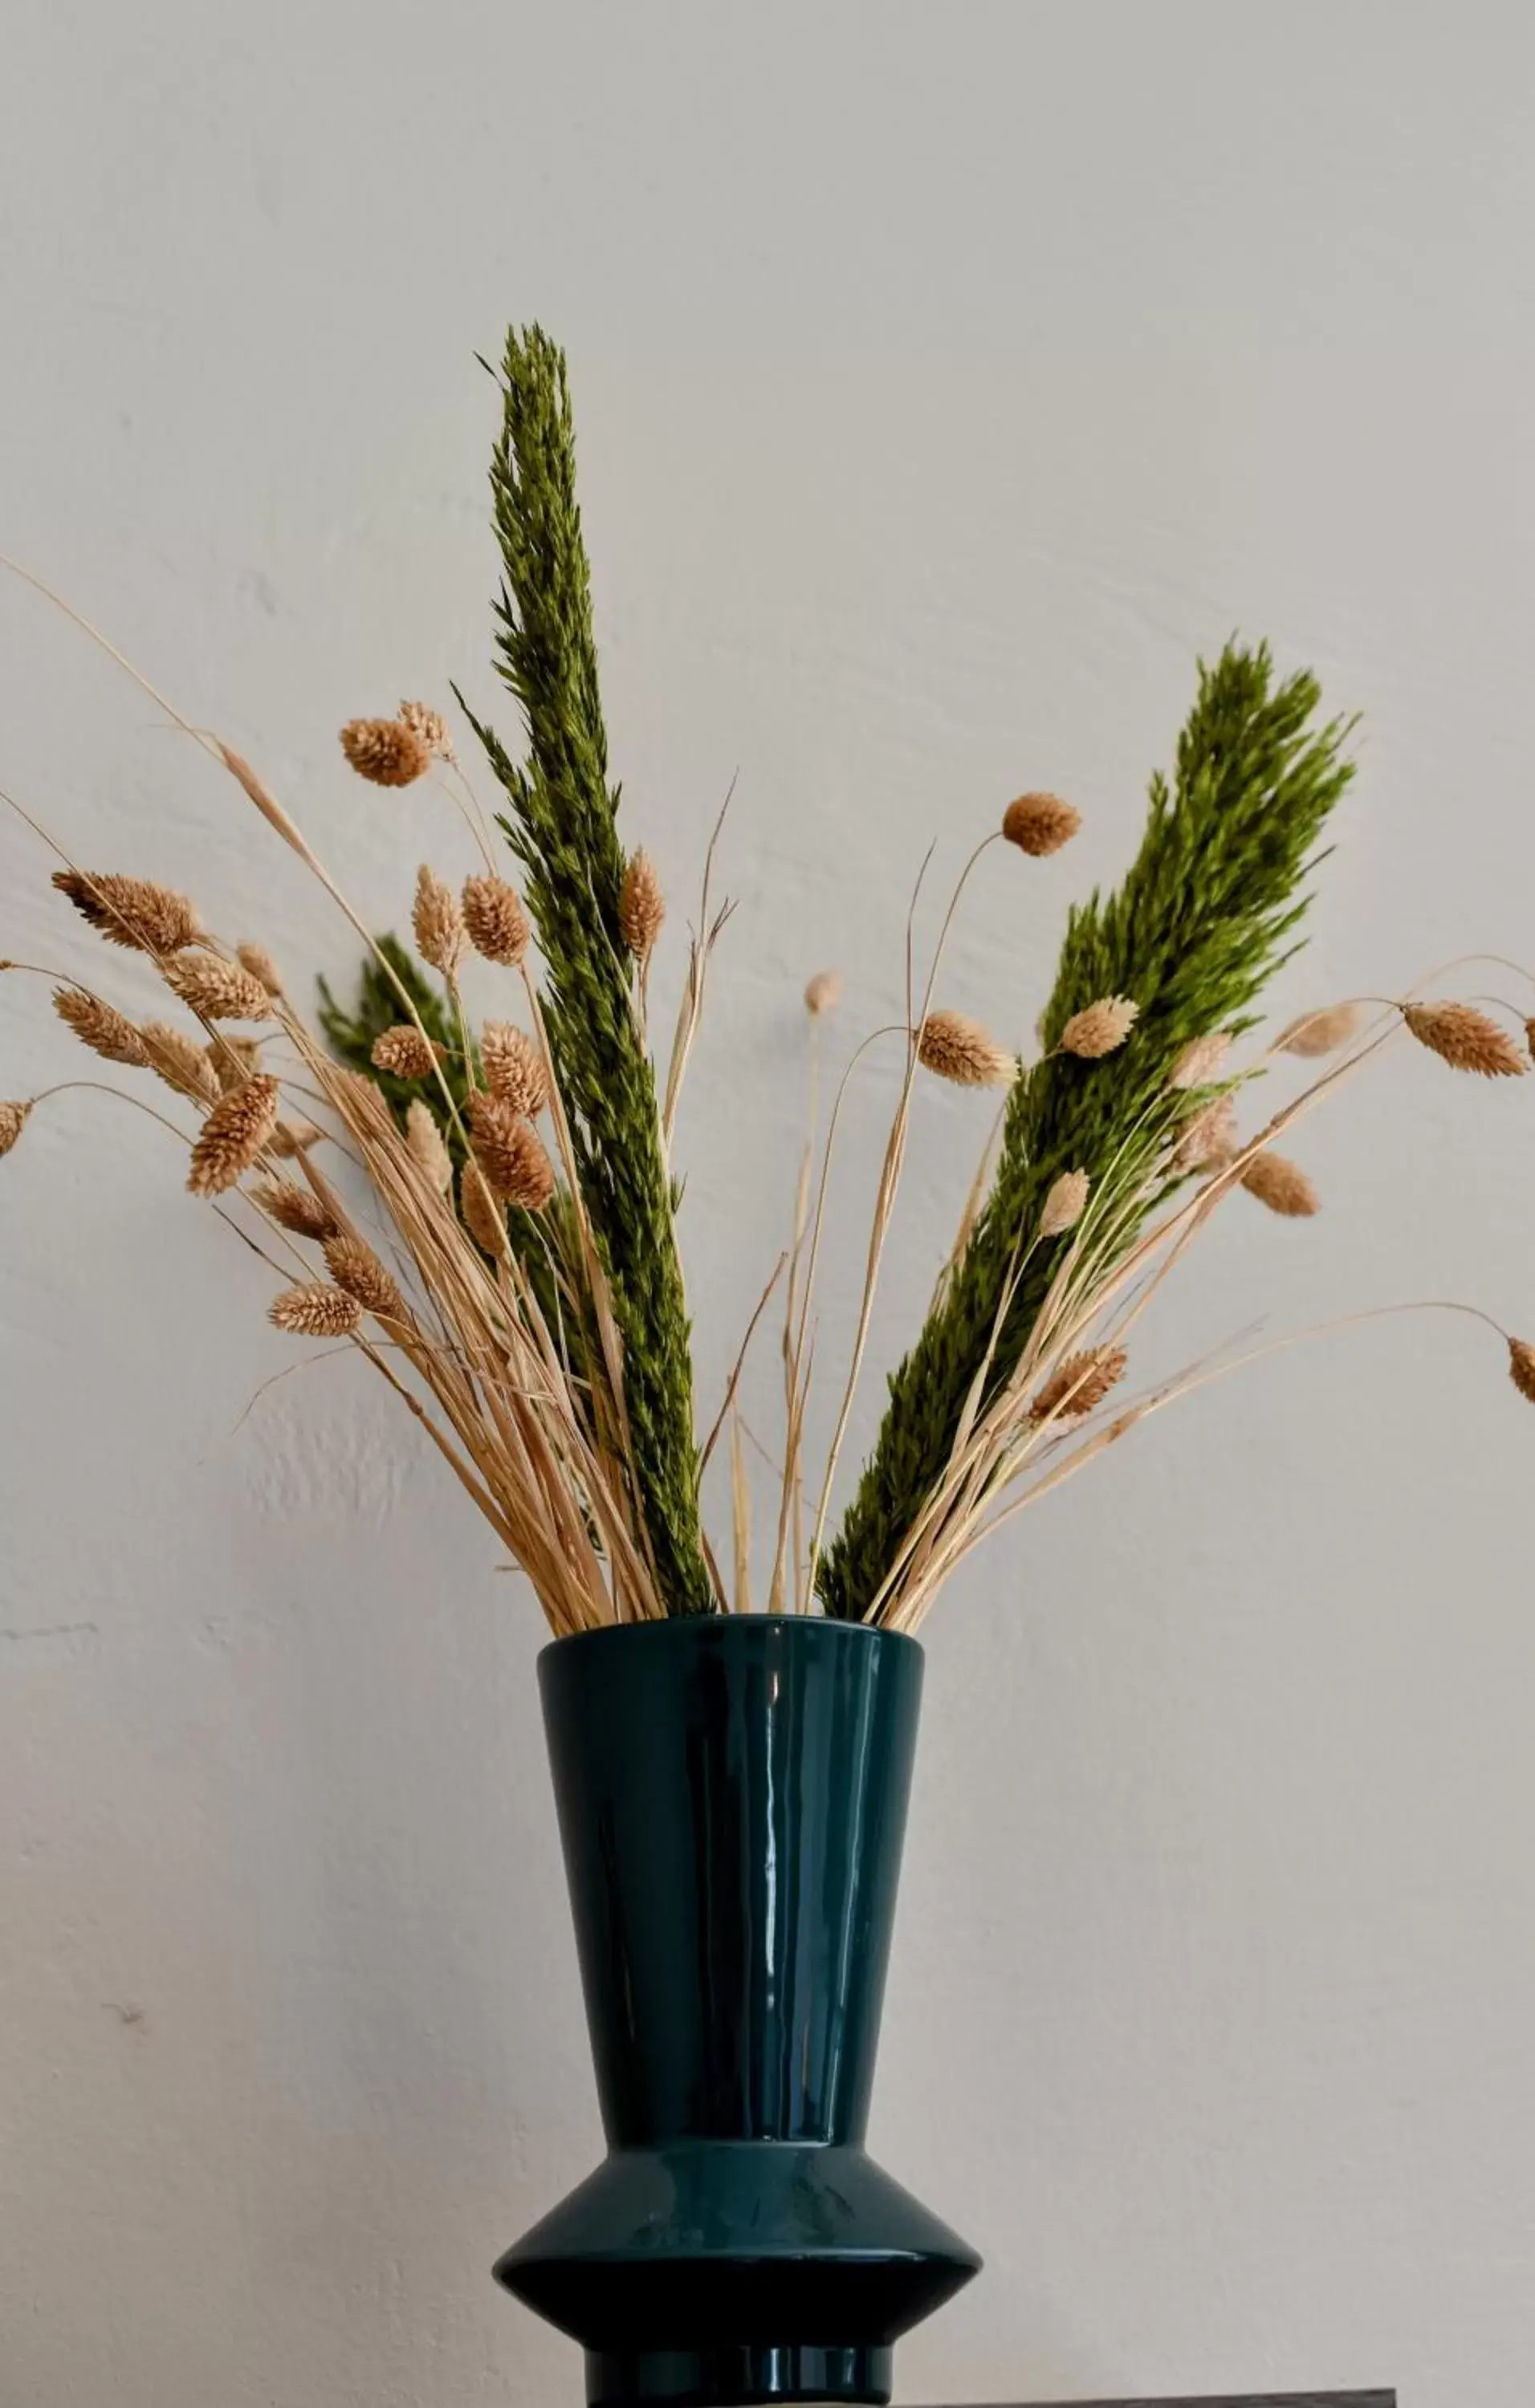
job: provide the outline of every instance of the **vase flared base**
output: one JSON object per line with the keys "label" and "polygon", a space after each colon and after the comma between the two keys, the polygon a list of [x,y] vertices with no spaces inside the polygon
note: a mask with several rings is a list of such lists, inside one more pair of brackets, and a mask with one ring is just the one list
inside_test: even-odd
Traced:
{"label": "vase flared base", "polygon": [[586,2354],[586,2391],[590,2408],[768,2408],[775,2402],[841,2402],[852,2408],[886,2408],[891,2398],[893,2353],[890,2347],[743,2344],[721,2348]]}

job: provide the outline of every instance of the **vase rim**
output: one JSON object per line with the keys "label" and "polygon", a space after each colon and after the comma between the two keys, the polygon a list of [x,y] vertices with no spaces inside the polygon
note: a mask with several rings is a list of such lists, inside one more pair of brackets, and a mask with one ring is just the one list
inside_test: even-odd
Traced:
{"label": "vase rim", "polygon": [[539,1653],[544,1657],[592,1645],[624,1641],[643,1644],[714,1636],[717,1642],[725,1642],[725,1634],[769,1633],[788,1639],[794,1633],[797,1644],[828,1640],[875,1643],[898,1654],[909,1649],[921,1658],[924,1652],[920,1642],[910,1634],[825,1615],[765,1610],[741,1612],[677,1615],[651,1621],[608,1625],[554,1638]]}

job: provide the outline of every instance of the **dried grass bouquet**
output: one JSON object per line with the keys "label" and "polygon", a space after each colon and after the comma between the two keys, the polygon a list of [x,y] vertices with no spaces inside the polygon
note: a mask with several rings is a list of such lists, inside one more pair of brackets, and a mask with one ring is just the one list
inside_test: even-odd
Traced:
{"label": "dried grass bouquet", "polygon": [[[1344,723],[1321,721],[1312,678],[1277,679],[1267,651],[1229,648],[1201,675],[1170,779],[1155,778],[1141,850],[1118,891],[1073,910],[1031,1063],[943,1000],[945,955],[968,880],[993,845],[1015,857],[1017,875],[1070,842],[1079,813],[1051,793],[1022,794],[970,856],[919,982],[910,924],[905,1018],[858,1046],[802,1173],[789,1246],[753,1314],[721,1410],[699,1440],[672,1156],[680,1097],[724,912],[705,895],[675,1033],[662,1058],[648,1039],[648,976],[667,909],[647,854],[624,850],[607,758],[564,357],[538,328],[508,337],[492,489],[505,579],[496,611],[498,668],[526,724],[522,759],[456,697],[499,787],[508,855],[495,842],[441,715],[420,702],[341,728],[341,748],[358,776],[390,789],[441,776],[459,800],[477,857],[455,883],[422,866],[411,908],[415,952],[370,935],[258,772],[154,695],[328,890],[367,947],[360,1003],[347,1011],[325,990],[313,1025],[266,947],[207,930],[190,898],[134,874],[82,869],[59,848],[54,885],[105,939],[159,977],[165,1017],[137,1018],[74,979],[59,979],[53,1007],[88,1050],[168,1088],[188,1184],[270,1265],[277,1327],[359,1351],[414,1416],[537,1592],[553,1630],[747,1608],[750,1484],[735,1397],[747,1345],[766,1319],[781,1330],[785,1412],[768,1606],[914,1630],[954,1566],[998,1524],[1076,1473],[1171,1398],[1232,1366],[1207,1361],[1139,1394],[1128,1389],[1132,1333],[1149,1300],[1227,1199],[1239,1191],[1281,1216],[1315,1211],[1312,1181],[1283,1149],[1294,1123],[1403,1035],[1453,1071],[1502,1080],[1529,1070],[1535,1019],[1423,994],[1330,1002],[1262,1042],[1253,1006],[1294,943],[1308,867],[1349,777]],[[839,1526],[831,1507],[921,1080],[929,1076],[1002,1096],[955,1242]],[[826,1463],[810,1479],[804,1440],[828,1180],[849,1076],[878,1041],[904,1047],[904,1071],[874,1199],[861,1305]],[[1245,1085],[1278,1058],[1309,1065],[1301,1090],[1243,1135]],[[722,1438],[729,1447],[730,1545],[711,1546],[700,1512],[701,1476]],[[471,951],[504,973],[507,1015],[471,1027],[459,976]],[[1492,1322],[1520,1396],[1535,1402],[1535,1348]],[[41,1096],[0,1103],[0,1154],[14,1149]],[[839,982],[824,972],[805,991],[812,1024],[832,1012]]]}

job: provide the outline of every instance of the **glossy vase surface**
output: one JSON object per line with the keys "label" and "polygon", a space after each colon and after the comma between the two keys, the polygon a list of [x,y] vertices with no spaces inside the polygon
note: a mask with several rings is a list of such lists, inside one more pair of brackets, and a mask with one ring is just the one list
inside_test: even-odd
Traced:
{"label": "glossy vase surface", "polygon": [[911,1639],[817,1618],[757,1615],[702,1618],[604,1630],[555,1642],[539,1658],[541,1693],[609,2157],[498,2263],[497,2279],[586,2348],[588,2399],[598,2407],[726,2408],[770,2401],[888,2401],[893,2341],[955,2291],[980,2265],[976,2254],[872,2162],[864,2147],[920,1698],[923,1654]]}

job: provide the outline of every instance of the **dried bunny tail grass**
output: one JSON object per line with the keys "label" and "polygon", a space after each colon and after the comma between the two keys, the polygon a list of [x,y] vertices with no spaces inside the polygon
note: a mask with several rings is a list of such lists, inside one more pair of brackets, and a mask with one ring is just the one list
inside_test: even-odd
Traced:
{"label": "dried bunny tail grass", "polygon": [[206,953],[179,956],[164,964],[163,976],[180,1000],[205,1020],[229,1019],[260,1022],[272,1017],[272,997],[260,981],[240,966]]}
{"label": "dried bunny tail grass", "polygon": [[840,973],[827,968],[813,975],[805,986],[803,998],[806,1009],[812,1017],[818,1017],[834,1010],[839,1002],[843,991]]}
{"label": "dried bunny tail grass", "polygon": [[341,1338],[356,1332],[362,1318],[362,1308],[357,1299],[341,1288],[316,1282],[295,1285],[281,1292],[269,1307],[268,1319],[275,1327],[291,1334],[325,1338]]}
{"label": "dried bunny tail grass", "polygon": [[33,1108],[31,1100],[0,1100],[0,1157],[8,1154],[18,1142]]}
{"label": "dried bunny tail grass", "polygon": [[365,1242],[353,1236],[338,1232],[325,1241],[323,1250],[326,1268],[334,1283],[377,1318],[399,1322],[407,1318],[407,1307],[398,1284],[381,1261]]}
{"label": "dried bunny tail grass", "polygon": [[1210,1084],[1221,1075],[1233,1040],[1227,1031],[1216,1031],[1195,1039],[1182,1051],[1169,1075],[1169,1085],[1175,1090],[1187,1090]]}
{"label": "dried bunny tail grass", "polygon": [[550,1158],[531,1124],[500,1097],[492,1094],[470,1096],[467,1109],[475,1157],[495,1197],[536,1211],[547,1206],[554,1191],[555,1180]]}
{"label": "dried bunny tail grass", "polygon": [[446,1049],[429,1040],[421,1030],[409,1024],[400,1024],[383,1032],[374,1042],[370,1057],[375,1068],[398,1078],[409,1081],[426,1078],[446,1056]]}
{"label": "dried bunny tail grass", "polygon": [[544,1060],[535,1041],[522,1029],[507,1023],[488,1023],[481,1033],[481,1053],[486,1082],[493,1096],[510,1106],[515,1112],[531,1119],[543,1110],[549,1099],[549,1081]]}
{"label": "dried bunny tail grass", "polygon": [[1055,1179],[1047,1194],[1040,1216],[1038,1234],[1042,1239],[1052,1238],[1072,1229],[1080,1222],[1091,1190],[1088,1172],[1079,1168],[1062,1173]]}
{"label": "dried bunny tail grass", "polygon": [[225,1096],[210,1111],[194,1148],[187,1185],[192,1194],[208,1197],[227,1191],[251,1168],[271,1140],[277,1123],[280,1095],[280,1081],[267,1074],[257,1074]]}
{"label": "dried bunny tail grass", "polygon": [[647,963],[659,937],[666,918],[666,904],[658,875],[648,854],[640,849],[630,857],[622,884],[619,906],[619,926],[624,944],[641,965]]}
{"label": "dried bunny tail grass", "polygon": [[289,1180],[271,1179],[249,1190],[251,1200],[269,1218],[293,1234],[323,1241],[337,1235],[337,1224],[329,1206],[311,1191]]}
{"label": "dried bunny tail grass", "polygon": [[205,1107],[216,1103],[223,1089],[214,1068],[204,1049],[179,1028],[156,1020],[140,1025],[138,1032],[151,1068],[165,1083],[182,1096]]}
{"label": "dried bunny tail grass", "polygon": [[1535,1344],[1512,1337],[1508,1341],[1510,1363],[1510,1376],[1520,1395],[1529,1401],[1535,1402]]}
{"label": "dried bunny tail grass", "polygon": [[406,1141],[408,1151],[436,1194],[445,1195],[451,1187],[452,1175],[452,1157],[436,1119],[424,1102],[418,1098],[411,1100],[407,1109]]}
{"label": "dried bunny tail grass", "polygon": [[438,711],[419,701],[401,701],[397,714],[398,722],[419,738],[435,757],[446,763],[452,764],[456,757],[451,736],[444,718]]}
{"label": "dried bunny tail grass", "polygon": [[127,948],[162,955],[173,953],[196,941],[201,934],[194,907],[184,895],[136,878],[112,873],[91,874],[66,868],[53,873],[51,884],[70,900],[93,926],[112,942]]}
{"label": "dried bunny tail grass", "polygon": [[466,1228],[482,1251],[499,1262],[509,1257],[510,1250],[503,1208],[496,1202],[486,1179],[473,1161],[466,1164],[460,1176],[459,1200],[460,1213]]}
{"label": "dried bunny tail grass", "polygon": [[237,958],[241,967],[264,987],[269,996],[279,998],[284,991],[281,974],[272,956],[263,946],[246,940],[236,947]]}
{"label": "dried bunny tail grass", "polygon": [[1059,1039],[1059,1050],[1085,1060],[1097,1060],[1117,1050],[1125,1041],[1139,1016],[1140,1005],[1126,997],[1115,996],[1097,999],[1068,1020]]}
{"label": "dried bunny tail grass", "polygon": [[1240,1150],[1234,1103],[1229,1096],[1223,1095],[1212,1100],[1186,1122],[1170,1154],[1170,1168],[1176,1174],[1228,1168]]}
{"label": "dried bunny tail grass", "polygon": [[53,1007],[59,1017],[92,1052],[107,1061],[136,1068],[150,1067],[150,1055],[140,1032],[129,1019],[110,1005],[83,990],[60,986],[53,994]]}
{"label": "dried bunny tail grass", "polygon": [[356,773],[372,783],[390,788],[404,787],[428,771],[433,755],[429,744],[417,730],[396,719],[378,718],[350,721],[338,733],[345,756]]}
{"label": "dried bunny tail grass", "polygon": [[274,1157],[283,1160],[296,1159],[323,1140],[325,1133],[309,1120],[300,1116],[290,1121],[280,1120],[273,1132],[268,1149]]}
{"label": "dried bunny tail grass", "polygon": [[507,967],[517,967],[526,955],[531,932],[527,915],[518,892],[510,883],[492,874],[466,878],[462,892],[463,919],[472,946],[483,958]]}
{"label": "dried bunny tail grass", "polygon": [[419,867],[412,917],[416,943],[423,959],[448,978],[454,976],[461,961],[466,939],[465,922],[452,890],[424,864]]}
{"label": "dried bunny tail grass", "polygon": [[1078,1419],[1093,1411],[1124,1376],[1128,1357],[1123,1348],[1108,1345],[1068,1355],[1037,1393],[1028,1407],[1028,1418],[1038,1424],[1053,1417]]}
{"label": "dried bunny tail grass", "polygon": [[1057,852],[1077,834],[1082,824],[1081,814],[1074,807],[1049,792],[1029,792],[1019,796],[1009,805],[1002,818],[1001,832],[1005,838],[1031,857],[1045,857]]}
{"label": "dried bunny tail grass", "polygon": [[1464,1002],[1449,1001],[1438,1003],[1408,1003],[1402,1006],[1402,1019],[1415,1039],[1455,1068],[1486,1077],[1523,1075],[1531,1067],[1506,1031],[1488,1016]]}
{"label": "dried bunny tail grass", "polygon": [[1271,1211],[1284,1217],[1311,1217],[1318,1211],[1320,1199],[1311,1180],[1300,1168],[1286,1156],[1267,1151],[1256,1154],[1241,1174],[1241,1185]]}
{"label": "dried bunny tail grass", "polygon": [[1017,1059],[975,1019],[954,1010],[942,1010],[925,1014],[918,1033],[916,1056],[925,1068],[951,1082],[968,1086],[1000,1086],[1011,1083],[1017,1072]]}
{"label": "dried bunny tail grass", "polygon": [[221,1033],[207,1045],[205,1051],[221,1093],[230,1092],[261,1068],[262,1055],[259,1041],[251,1038],[226,1036]]}
{"label": "dried bunny tail grass", "polygon": [[1319,1058],[1337,1050],[1357,1033],[1363,1019],[1362,1008],[1356,1002],[1343,1002],[1305,1014],[1288,1024],[1274,1041],[1274,1049],[1303,1059]]}

